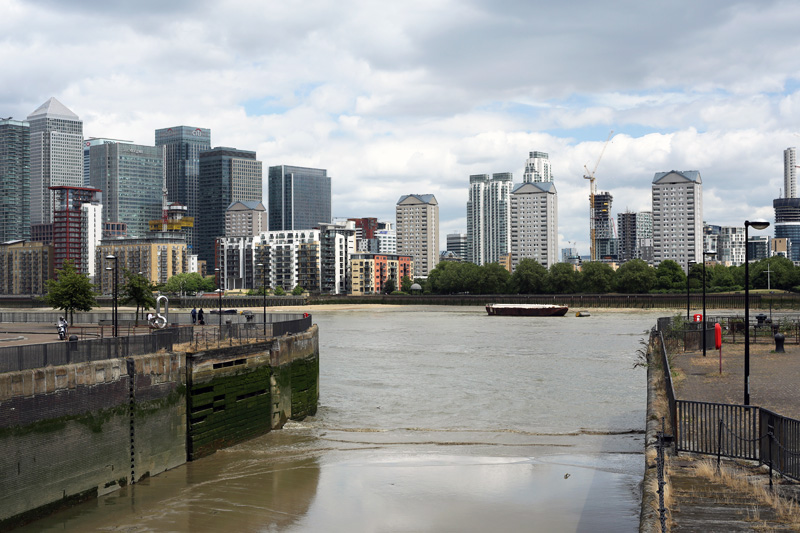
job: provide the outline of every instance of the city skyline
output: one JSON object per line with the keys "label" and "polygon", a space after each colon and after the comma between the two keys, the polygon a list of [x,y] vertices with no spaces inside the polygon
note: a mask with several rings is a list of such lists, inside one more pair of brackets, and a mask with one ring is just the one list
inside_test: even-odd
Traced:
{"label": "city skyline", "polygon": [[793,30],[800,18],[800,6],[779,2],[637,5],[637,10],[589,3],[558,6],[536,2],[421,3],[390,7],[319,3],[313,9],[243,2],[228,7],[205,2],[149,3],[134,12],[114,6],[74,6],[48,2],[32,4],[11,0],[0,9],[9,29],[0,48],[9,72],[15,73],[0,89],[0,114],[22,120],[48,98],[56,97],[83,120],[85,137],[129,139],[137,144],[154,145],[153,130],[183,124],[213,129],[215,145],[256,151],[265,166],[284,164],[327,169],[332,179],[333,218],[372,216],[392,221],[395,199],[406,194],[434,194],[440,205],[440,235],[465,230],[469,175],[507,171],[521,184],[527,155],[534,150],[548,153],[559,195],[559,250],[575,242],[580,254],[588,255],[589,207],[584,165],[593,169],[609,131],[615,132],[597,168],[597,189],[613,194],[616,212],[650,210],[650,183],[654,173],[695,168],[703,174],[706,222],[734,226],[756,217],[774,221],[772,201],[783,187],[783,150],[800,144],[800,39]]}

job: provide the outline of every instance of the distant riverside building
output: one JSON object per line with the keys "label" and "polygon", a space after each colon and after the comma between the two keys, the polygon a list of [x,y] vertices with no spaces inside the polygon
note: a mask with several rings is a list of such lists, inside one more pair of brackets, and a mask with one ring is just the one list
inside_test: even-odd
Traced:
{"label": "distant riverside building", "polygon": [[268,180],[268,215],[270,231],[318,228],[321,223],[330,223],[332,219],[331,188],[331,179],[327,174],[327,170],[283,165],[269,167]]}
{"label": "distant riverside building", "polygon": [[797,198],[797,171],[796,150],[793,146],[784,150],[784,198]]}
{"label": "distant riverside building", "polygon": [[622,263],[635,259],[641,259],[651,264],[653,260],[653,233],[652,213],[647,211],[639,212],[627,212],[617,214],[618,246],[618,260]]}
{"label": "distant riverside building", "polygon": [[470,186],[467,207],[467,261],[480,265],[496,262],[510,253],[510,233],[511,229],[510,212],[510,196],[513,185],[513,177],[511,173],[495,173],[491,177],[487,174],[470,175]]}
{"label": "distant riverside building", "polygon": [[91,188],[102,190],[104,206],[103,215],[105,223],[124,223],[127,230],[127,236],[133,238],[145,238],[149,231],[149,220],[162,218],[162,199],[163,167],[162,150],[158,147],[135,144],[107,143],[90,146],[90,157],[91,161],[90,176]]}
{"label": "distant riverside building", "polygon": [[779,198],[773,200],[773,206],[775,215],[774,238],[782,238],[789,240],[790,258],[793,261],[800,261],[800,198]]}
{"label": "distant riverside building", "polygon": [[383,292],[389,279],[395,282],[395,290],[399,290],[403,278],[413,279],[414,275],[413,268],[413,260],[411,256],[384,254],[356,253],[350,257],[351,285],[350,295],[379,294]]}
{"label": "distant riverside building", "polygon": [[649,264],[653,264],[654,260],[653,249],[653,215],[651,211],[642,211],[636,213],[636,243],[635,258],[643,260]]}
{"label": "distant riverside building", "polygon": [[105,239],[98,247],[95,259],[95,282],[100,289],[101,294],[111,294],[113,287],[113,272],[105,269],[114,266],[114,260],[106,259],[110,254],[117,258],[118,285],[124,281],[123,270],[140,273],[153,283],[164,284],[170,278],[176,275],[188,272],[188,256],[186,242],[184,236],[167,233],[152,233],[148,237],[140,238]]}
{"label": "distant riverside building", "polygon": [[613,217],[611,215],[611,208],[613,200],[613,196],[608,192],[599,192],[595,194],[594,201],[593,214],[595,226],[595,244],[594,248],[596,257],[593,258],[594,261],[615,262],[618,260],[618,240],[615,233]]}
{"label": "distant riverside building", "polygon": [[527,159],[523,178],[523,183],[535,183],[552,182],[553,178],[548,153],[535,151],[529,153],[529,158]]}
{"label": "distant riverside building", "polygon": [[699,171],[673,171],[656,173],[652,183],[652,200],[654,263],[657,265],[668,259],[675,261],[685,270],[689,261],[702,262],[703,231],[702,198],[702,181]]}
{"label": "distant riverside building", "polygon": [[194,228],[187,230],[188,240],[187,245],[190,253],[197,254],[198,240],[197,232],[198,222],[202,217],[203,207],[198,202],[200,153],[211,149],[211,129],[182,125],[155,130],[155,146],[165,148],[164,160],[168,195],[168,200],[187,206],[188,216],[194,219]]}
{"label": "distant riverside building", "polygon": [[356,249],[360,251],[370,252],[370,241],[375,238],[375,233],[378,229],[378,222],[377,218],[367,217],[361,218],[350,218],[346,220],[354,222],[356,231]]}
{"label": "distant riverside building", "polygon": [[28,122],[22,121],[16,121],[9,118],[0,120],[0,242],[30,239],[31,224],[30,213],[30,188],[31,182],[30,161],[30,127]]}
{"label": "distant riverside building", "polygon": [[467,237],[467,233],[451,233],[446,235],[446,251],[452,253],[461,260],[466,261],[468,248]]}
{"label": "distant riverside building", "polygon": [[738,266],[744,263],[745,255],[744,227],[736,227],[712,225],[704,225],[704,250],[708,253],[714,253],[716,262],[728,266]]}
{"label": "distant riverside building", "polygon": [[621,263],[629,261],[636,257],[637,242],[636,213],[628,211],[617,214],[618,244],[618,258]]}
{"label": "distant riverside building", "polygon": [[439,206],[434,194],[411,194],[402,196],[396,204],[396,217],[397,251],[398,255],[409,255],[413,257],[415,268],[415,276],[426,277],[437,266],[439,258]]}
{"label": "distant riverside building", "polygon": [[747,243],[748,249],[748,255],[751,262],[761,260],[770,257],[771,243],[772,239],[767,235],[758,235],[754,236],[750,235]]}
{"label": "distant riverside building", "polygon": [[99,138],[91,137],[83,141],[83,187],[91,188],[91,156],[90,147],[103,144],[114,144],[118,143],[127,144],[134,144],[130,141],[104,138]]}
{"label": "distant riverside building", "polygon": [[53,196],[53,249],[54,267],[56,271],[62,269],[65,261],[70,261],[78,272],[87,275],[94,280],[95,272],[95,251],[102,238],[102,207],[100,190],[91,188],[58,186],[50,188]]}
{"label": "distant riverside building", "polygon": [[558,228],[557,192],[553,182],[526,182],[515,187],[510,195],[510,271],[516,269],[522,259],[530,258],[548,268],[557,262]]}
{"label": "distant riverside building", "polygon": [[53,238],[53,222],[45,224],[32,224],[30,229],[31,233],[31,241],[44,243],[52,246]]}
{"label": "distant riverside building", "polygon": [[225,236],[255,236],[267,230],[266,209],[262,202],[253,200],[246,201],[242,200],[237,200],[230,205],[225,212]]}
{"label": "distant riverside building", "polygon": [[348,221],[341,224],[320,224],[320,249],[319,247],[321,270],[320,291],[325,294],[346,294],[350,292],[350,283],[351,275],[349,258],[356,250],[355,226],[353,222]]}
{"label": "distant riverside building", "polygon": [[369,245],[368,251],[372,253],[395,255],[397,254],[397,235],[392,222],[378,222],[378,229],[374,231],[374,236]]}
{"label": "distant riverside building", "polygon": [[576,265],[580,264],[581,260],[576,247],[570,247],[566,248],[561,248],[561,262]]}
{"label": "distant riverside building", "polygon": [[0,294],[7,295],[21,295],[34,296],[43,295],[46,291],[46,281],[54,276],[52,248],[49,244],[38,242],[27,242],[18,240],[0,244]]}
{"label": "distant riverside building", "polygon": [[198,182],[199,187],[198,200],[202,207],[199,219],[195,221],[198,246],[197,255],[209,264],[215,264],[215,240],[225,234],[225,211],[232,203],[238,201],[262,201],[262,162],[256,159],[256,152],[224,147],[218,147],[200,154],[200,170]]}
{"label": "distant riverside building", "polygon": [[78,116],[54,98],[50,98],[27,117],[30,128],[30,167],[31,175],[30,202],[30,216],[31,224],[44,224],[52,222],[52,211],[49,187],[56,186],[83,187],[83,125]]}

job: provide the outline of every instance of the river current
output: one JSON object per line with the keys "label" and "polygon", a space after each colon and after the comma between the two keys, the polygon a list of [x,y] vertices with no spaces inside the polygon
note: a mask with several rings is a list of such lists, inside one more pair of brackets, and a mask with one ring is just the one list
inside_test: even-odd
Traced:
{"label": "river current", "polygon": [[407,306],[341,310],[315,309],[313,316],[320,329],[320,405],[317,415],[279,430],[26,526],[18,531],[335,532],[552,531],[637,531],[643,459],[646,395],[645,369],[633,367],[647,332],[665,312],[600,310],[585,318],[488,317],[481,307]]}

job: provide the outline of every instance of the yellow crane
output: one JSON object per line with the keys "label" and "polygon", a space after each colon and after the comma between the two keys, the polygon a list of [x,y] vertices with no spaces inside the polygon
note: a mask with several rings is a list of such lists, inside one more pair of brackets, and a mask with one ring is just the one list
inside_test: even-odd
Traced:
{"label": "yellow crane", "polygon": [[583,176],[586,179],[590,180],[590,194],[589,198],[590,204],[590,260],[595,261],[599,259],[596,257],[595,238],[595,228],[596,224],[595,219],[596,218],[594,202],[595,202],[596,186],[596,182],[595,173],[608,144],[611,139],[614,132],[611,130],[604,144],[593,170],[590,172],[588,168],[584,165],[587,174]]}

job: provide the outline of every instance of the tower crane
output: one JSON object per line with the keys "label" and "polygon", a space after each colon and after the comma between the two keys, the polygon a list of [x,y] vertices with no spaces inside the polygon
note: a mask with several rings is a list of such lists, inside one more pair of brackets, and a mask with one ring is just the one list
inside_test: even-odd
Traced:
{"label": "tower crane", "polygon": [[590,204],[590,260],[595,262],[598,258],[596,257],[595,236],[596,217],[595,210],[596,180],[595,173],[608,144],[611,139],[614,132],[611,130],[604,144],[594,167],[591,173],[585,164],[584,167],[586,173],[583,177],[590,181],[590,194],[589,198]]}

